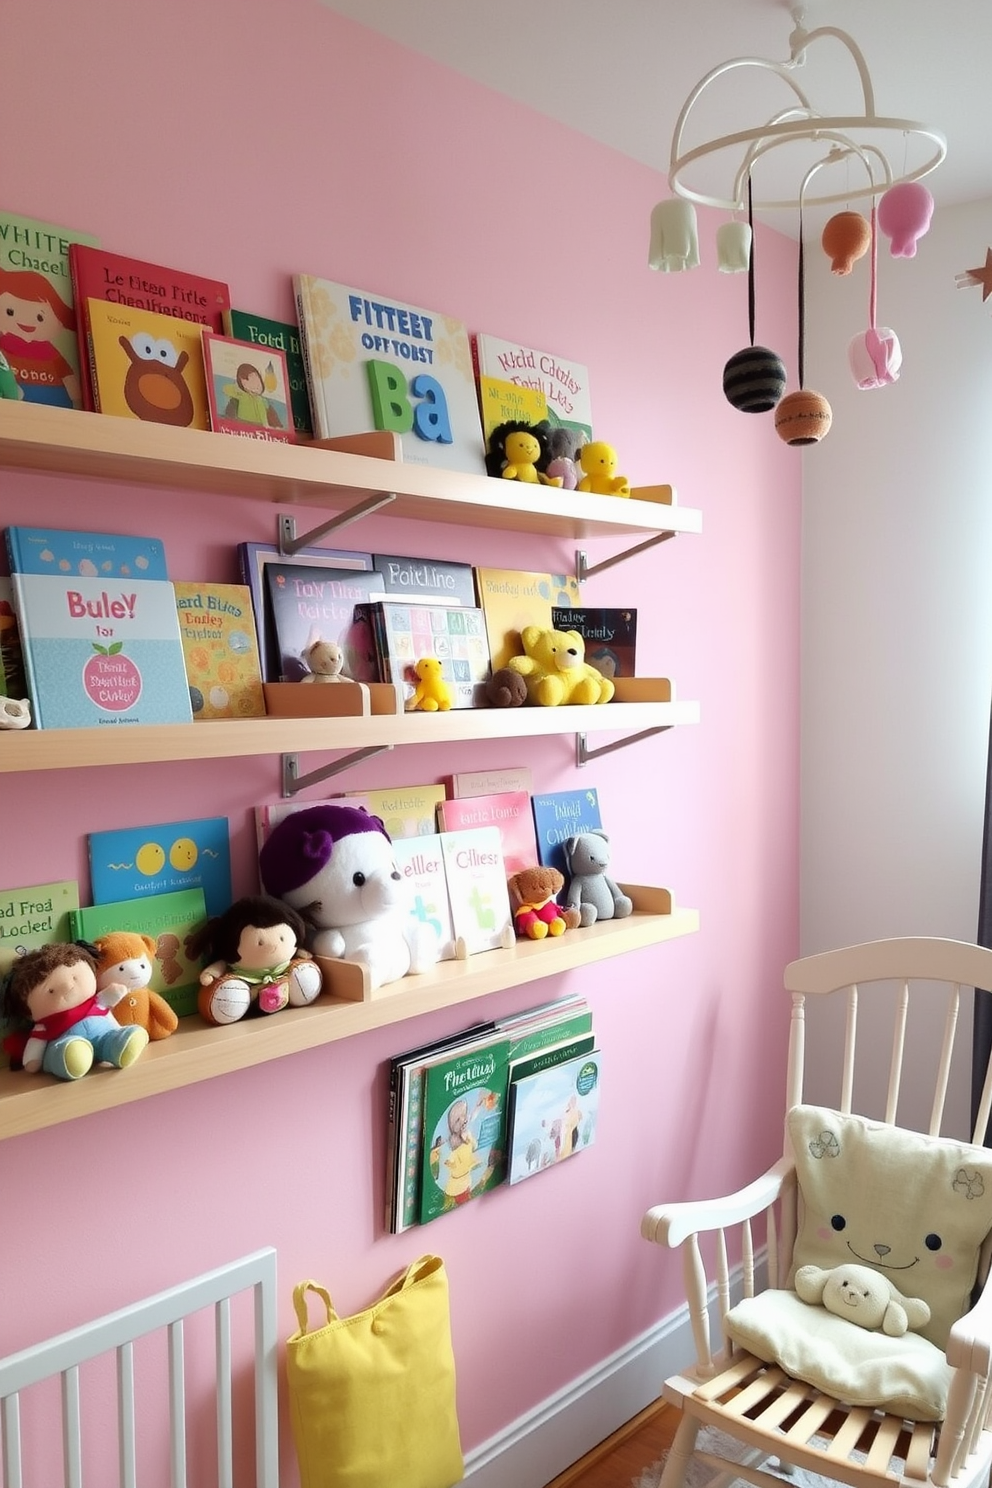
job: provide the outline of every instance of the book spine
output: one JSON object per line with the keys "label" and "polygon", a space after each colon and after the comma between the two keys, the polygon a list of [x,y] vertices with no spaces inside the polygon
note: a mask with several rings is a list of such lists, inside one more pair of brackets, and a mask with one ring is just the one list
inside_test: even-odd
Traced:
{"label": "book spine", "polygon": [[294,290],[301,347],[307,379],[311,410],[314,420],[316,437],[321,439],[329,437],[329,426],[323,400],[322,384],[316,373],[310,349],[308,329],[309,297],[306,284],[301,278],[295,278],[294,283]]}

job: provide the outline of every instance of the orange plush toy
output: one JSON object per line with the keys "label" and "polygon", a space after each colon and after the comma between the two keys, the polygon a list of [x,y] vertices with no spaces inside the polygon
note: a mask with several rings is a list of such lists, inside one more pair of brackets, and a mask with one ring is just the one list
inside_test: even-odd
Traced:
{"label": "orange plush toy", "polygon": [[147,935],[121,931],[108,933],[93,943],[98,954],[97,975],[98,990],[112,983],[123,984],[127,989],[126,995],[112,1008],[112,1014],[120,1025],[143,1027],[152,1041],[167,1038],[178,1026],[177,1015],[167,1001],[149,986],[152,977],[156,948],[155,942]]}
{"label": "orange plush toy", "polygon": [[564,876],[554,867],[535,866],[520,871],[509,878],[508,883],[516,930],[519,936],[534,939],[560,936],[565,930],[578,928],[580,921],[580,911],[558,905],[556,897],[564,885]]}

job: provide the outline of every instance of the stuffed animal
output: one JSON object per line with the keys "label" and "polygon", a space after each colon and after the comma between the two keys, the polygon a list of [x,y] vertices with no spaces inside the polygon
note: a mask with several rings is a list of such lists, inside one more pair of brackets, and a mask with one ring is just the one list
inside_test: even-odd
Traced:
{"label": "stuffed animal", "polygon": [[328,640],[318,639],[305,648],[302,654],[309,671],[300,680],[306,683],[343,683],[353,680],[343,675],[344,661],[344,653],[336,642]]}
{"label": "stuffed animal", "polygon": [[94,941],[94,947],[97,953],[97,986],[100,991],[116,983],[128,988],[126,994],[112,1009],[113,1018],[122,1026],[136,1026],[144,1028],[152,1042],[168,1037],[178,1027],[178,1017],[167,1001],[149,985],[153,975],[156,943],[147,935],[126,931],[110,932]]}
{"label": "stuffed animal", "polygon": [[41,1070],[63,1080],[77,1080],[86,1074],[97,1061],[124,1068],[134,1063],[150,1042],[147,1032],[139,1027],[123,1027],[111,1016],[110,1009],[128,993],[125,985],[117,983],[97,989],[97,959],[89,943],[49,943],[16,959],[5,980],[0,1013],[11,1022],[30,1020],[30,1031],[3,1041],[14,1062],[30,1074]]}
{"label": "stuffed animal", "polygon": [[527,699],[527,686],[522,675],[508,666],[495,670],[487,681],[485,688],[487,700],[491,706],[501,708],[521,706]]}
{"label": "stuffed animal", "polygon": [[633,904],[609,875],[610,856],[609,839],[604,831],[597,829],[570,837],[564,844],[563,850],[570,881],[565,905],[580,912],[581,925],[585,927],[599,920],[627,917],[632,913]]}
{"label": "stuffed animal", "polygon": [[577,488],[579,477],[576,466],[581,448],[585,442],[585,436],[582,431],[561,425],[549,426],[548,443],[549,456],[546,473],[550,480],[559,482],[563,489],[573,490]]}
{"label": "stuffed animal", "polygon": [[533,625],[524,627],[521,636],[525,655],[510,658],[507,666],[525,679],[529,703],[544,706],[555,706],[568,703],[582,705],[607,703],[615,692],[614,683],[584,661],[584,638],[576,631],[563,632]]}
{"label": "stuffed animal", "polygon": [[272,829],[259,854],[261,878],[267,890],[304,913],[311,927],[310,946],[316,956],[352,959],[366,965],[373,989],[407,975],[426,971],[438,960],[439,942],[433,927],[412,919],[390,840],[381,821],[360,808],[321,804],[288,815]]}
{"label": "stuffed animal", "polygon": [[13,730],[23,729],[29,727],[31,722],[30,711],[30,704],[28,699],[17,700],[7,697],[0,697],[0,729]]}
{"label": "stuffed animal", "polygon": [[545,472],[549,457],[549,426],[545,421],[535,424],[517,420],[511,420],[497,426],[489,436],[489,449],[485,459],[489,475],[531,483],[561,485],[561,479],[549,479]]}
{"label": "stuffed animal", "polygon": [[413,669],[417,682],[413,695],[406,703],[407,711],[418,711],[432,712],[450,710],[452,703],[452,690],[443,677],[442,664],[438,658],[431,656],[419,658]]}
{"label": "stuffed animal", "polygon": [[561,935],[568,929],[578,928],[581,919],[578,910],[562,908],[557,902],[557,896],[565,884],[563,875],[553,867],[533,866],[513,874],[508,880],[508,884],[516,931],[519,936],[537,940]]}
{"label": "stuffed animal", "polygon": [[616,449],[603,441],[593,441],[583,446],[579,452],[579,462],[584,473],[578,484],[579,491],[600,494],[612,494],[630,497],[630,486],[626,477],[615,475],[618,459]]}
{"label": "stuffed animal", "polygon": [[299,948],[306,934],[306,925],[296,910],[272,897],[257,895],[239,899],[221,915],[213,918],[189,939],[188,952],[192,960],[204,954],[212,959],[200,974],[199,1013],[209,1024],[222,1025],[238,1021],[252,1008],[263,1014],[273,1014],[288,1006],[299,1007],[312,1003],[322,988],[322,974],[307,950]]}
{"label": "stuffed animal", "polygon": [[865,1265],[846,1263],[829,1269],[807,1264],[797,1270],[794,1280],[795,1289],[801,1300],[811,1304],[821,1304],[829,1311],[865,1329],[880,1330],[890,1337],[901,1337],[908,1331],[925,1326],[930,1320],[930,1307],[925,1301],[904,1296],[887,1277]]}

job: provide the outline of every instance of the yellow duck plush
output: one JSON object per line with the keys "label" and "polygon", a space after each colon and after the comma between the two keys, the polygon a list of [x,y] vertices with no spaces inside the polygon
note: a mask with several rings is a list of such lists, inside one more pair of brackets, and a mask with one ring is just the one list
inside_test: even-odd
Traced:
{"label": "yellow duck plush", "polygon": [[414,694],[407,704],[407,710],[412,711],[418,710],[430,712],[450,710],[452,703],[452,690],[442,676],[442,663],[436,657],[422,657],[413,668],[418,680]]}
{"label": "yellow duck plush", "polygon": [[618,459],[617,452],[613,447],[603,441],[593,441],[582,446],[579,452],[579,460],[584,474],[578,485],[578,491],[600,494],[612,494],[630,497],[630,486],[627,477],[615,475]]}
{"label": "yellow duck plush", "polygon": [[527,689],[527,703],[545,706],[567,704],[585,705],[608,703],[615,693],[614,683],[584,661],[584,638],[576,631],[563,632],[538,626],[527,626],[520,632],[525,655],[509,658],[508,667],[523,676]]}
{"label": "yellow duck plush", "polygon": [[504,444],[505,463],[501,472],[502,479],[514,479],[529,483],[538,483],[561,487],[562,477],[551,478],[538,469],[537,462],[542,453],[541,444],[535,435],[525,430],[518,430],[507,435]]}

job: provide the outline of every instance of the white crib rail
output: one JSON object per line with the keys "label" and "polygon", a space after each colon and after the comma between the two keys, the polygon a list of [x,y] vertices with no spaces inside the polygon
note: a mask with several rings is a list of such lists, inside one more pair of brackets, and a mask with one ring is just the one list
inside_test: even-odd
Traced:
{"label": "white crib rail", "polygon": [[115,1350],[117,1358],[117,1416],[121,1488],[137,1488],[133,1343],[160,1329],[168,1329],[171,1488],[187,1488],[186,1417],[184,1382],[183,1319],[204,1308],[214,1306],[216,1341],[216,1416],[218,1453],[217,1488],[233,1488],[233,1433],[230,1298],[252,1287],[254,1293],[254,1379],[256,1488],[278,1488],[276,1251],[268,1247],[0,1361],[0,1413],[2,1488],[26,1488],[21,1454],[20,1392],[51,1377],[61,1377],[63,1450],[66,1488],[82,1488],[81,1413],[79,1387],[79,1365]]}

